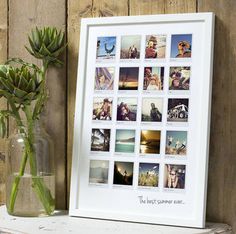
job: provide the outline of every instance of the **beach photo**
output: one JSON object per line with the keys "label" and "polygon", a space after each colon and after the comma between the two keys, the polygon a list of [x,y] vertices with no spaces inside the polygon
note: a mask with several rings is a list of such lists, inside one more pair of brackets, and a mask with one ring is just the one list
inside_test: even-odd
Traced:
{"label": "beach photo", "polygon": [[90,160],[89,178],[89,183],[93,184],[94,183],[104,184],[108,184],[108,179],[109,165],[109,161],[107,160]]}
{"label": "beach photo", "polygon": [[161,98],[143,98],[142,101],[142,116],[141,121],[144,122],[160,122],[162,121],[163,105],[163,99]]}
{"label": "beach photo", "polygon": [[115,152],[124,153],[134,153],[135,149],[135,130],[119,129],[117,129],[116,132],[115,148]]}
{"label": "beach photo", "polygon": [[161,131],[155,130],[141,130],[140,141],[140,153],[143,154],[159,154],[160,152],[160,145]]}
{"label": "beach photo", "polygon": [[143,88],[143,90],[152,91],[163,90],[164,82],[164,67],[145,67],[144,70]]}
{"label": "beach photo", "polygon": [[95,79],[94,90],[113,90],[114,79],[114,75],[115,69],[114,67],[99,67],[95,69]]}
{"label": "beach photo", "polygon": [[190,58],[192,54],[192,34],[177,34],[171,36],[171,58]]}
{"label": "beach photo", "polygon": [[159,181],[159,164],[155,163],[139,163],[139,169],[138,182],[138,186],[153,187],[158,187]]}
{"label": "beach photo", "polygon": [[139,68],[137,67],[122,67],[120,68],[119,79],[119,90],[138,90],[138,84],[139,72]]}
{"label": "beach photo", "polygon": [[112,36],[113,37],[108,36],[110,37],[98,37],[97,40],[97,48],[96,59],[99,60],[108,60],[115,59],[116,53],[116,37]]}
{"label": "beach photo", "polygon": [[93,114],[92,119],[95,120],[112,120],[112,98],[94,98],[93,101]]}
{"label": "beach photo", "polygon": [[184,189],[185,187],[186,170],[186,166],[184,165],[166,164],[164,170],[164,188],[175,189]]}
{"label": "beach photo", "polygon": [[167,120],[169,122],[187,122],[188,120],[188,111],[189,99],[178,99],[172,98],[174,99],[168,99],[168,103]]}
{"label": "beach photo", "polygon": [[166,44],[166,35],[147,35],[146,37],[146,41],[145,58],[147,59],[164,58],[165,58]]}
{"label": "beach photo", "polygon": [[133,171],[134,163],[132,162],[125,162],[115,161],[114,163],[114,167],[113,184],[116,185],[133,185]]}
{"label": "beach photo", "polygon": [[167,131],[166,136],[166,143],[165,154],[170,155],[186,155],[187,151],[187,131]]}
{"label": "beach photo", "polygon": [[140,52],[141,40],[141,36],[139,35],[130,35],[128,36],[122,36],[121,39],[121,44],[120,59],[139,59],[140,57]]}
{"label": "beach photo", "polygon": [[170,67],[169,80],[169,90],[189,90],[190,82],[190,68],[189,66],[187,67]]}
{"label": "beach photo", "polygon": [[92,129],[91,138],[91,151],[98,151],[109,152],[110,148],[110,136],[111,130],[109,129],[99,129],[96,128]]}
{"label": "beach photo", "polygon": [[120,97],[122,98],[118,98],[117,105],[117,121],[136,121],[137,109],[137,98],[129,98],[123,97],[125,98]]}

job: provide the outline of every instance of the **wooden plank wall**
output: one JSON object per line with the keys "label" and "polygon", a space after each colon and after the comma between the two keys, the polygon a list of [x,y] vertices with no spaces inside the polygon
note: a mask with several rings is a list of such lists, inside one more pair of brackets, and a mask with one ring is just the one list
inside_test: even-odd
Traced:
{"label": "wooden plank wall", "polygon": [[[0,64],[4,63],[5,62],[7,58],[8,44],[8,16],[7,18],[8,12],[8,1],[6,0],[1,0],[0,3]],[[5,167],[6,147],[6,140],[0,138],[0,205],[4,203],[5,201]],[[6,101],[0,99],[0,108],[6,108]]]}
{"label": "wooden plank wall", "polygon": [[[236,31],[234,25],[236,21],[236,0],[230,0],[132,0],[89,0],[85,1],[71,0],[25,0],[23,7],[21,1],[13,0],[0,0],[0,61],[3,62],[9,56],[20,56],[34,62],[27,54],[23,47],[26,41],[26,34],[34,25],[53,25],[66,30],[69,44],[67,54],[67,83],[66,79],[66,70],[50,70],[49,88],[52,90],[47,110],[44,118],[47,128],[55,141],[56,148],[57,204],[57,208],[65,208],[69,193],[70,176],[73,136],[73,126],[75,99],[75,92],[77,72],[77,61],[79,45],[80,25],[80,19],[83,17],[154,14],[213,11],[216,15],[215,44],[212,115],[210,151],[209,180],[207,211],[207,220],[231,224],[236,232],[236,179],[236,156],[236,122],[234,118],[236,114],[236,94],[234,90],[236,86],[236,48]],[[2,154],[5,155],[5,142],[0,140],[0,177],[0,203],[4,200],[1,192],[3,169]],[[7,105],[1,102],[0,107]],[[12,128],[12,123],[10,123],[10,131]]]}

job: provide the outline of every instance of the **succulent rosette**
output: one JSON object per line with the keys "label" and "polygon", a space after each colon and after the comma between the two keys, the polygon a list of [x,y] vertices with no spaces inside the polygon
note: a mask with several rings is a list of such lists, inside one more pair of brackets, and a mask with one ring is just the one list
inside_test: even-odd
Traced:
{"label": "succulent rosette", "polygon": [[0,65],[0,96],[3,96],[9,100],[13,101],[14,103],[21,104],[30,104],[32,100],[36,100],[39,96],[42,82],[42,79],[38,78],[40,77],[38,73],[34,71],[34,72],[30,71],[30,69],[25,66],[24,65],[19,68],[15,68],[11,66],[7,65]]}
{"label": "succulent rosette", "polygon": [[65,44],[64,43],[64,33],[63,33],[55,28],[46,27],[42,29],[38,29],[37,27],[31,31],[31,36],[27,36],[30,44],[30,48],[26,46],[24,47],[27,49],[30,54],[39,59],[47,60],[48,62],[53,64],[56,65],[62,65],[63,63],[58,58],[58,57],[64,50],[67,45]]}

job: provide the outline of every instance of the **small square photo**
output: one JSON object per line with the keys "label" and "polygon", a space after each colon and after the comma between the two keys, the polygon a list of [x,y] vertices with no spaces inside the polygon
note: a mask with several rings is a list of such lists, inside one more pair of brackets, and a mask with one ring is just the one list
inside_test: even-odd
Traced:
{"label": "small square photo", "polygon": [[146,41],[145,58],[147,59],[164,58],[165,58],[166,44],[166,35],[149,35],[147,36],[146,37]]}
{"label": "small square photo", "polygon": [[178,99],[174,98],[172,99],[168,99],[168,103],[167,120],[169,122],[187,122],[188,120],[188,111],[189,99]]}
{"label": "small square photo", "polygon": [[139,166],[139,167],[138,186],[153,187],[158,187],[159,181],[159,164],[155,163],[140,163]]}
{"label": "small square photo", "polygon": [[98,37],[97,40],[97,50],[96,59],[99,60],[110,60],[115,58],[116,54],[116,37],[112,36],[113,37],[107,36],[109,37]]}
{"label": "small square photo", "polygon": [[96,128],[92,129],[91,138],[91,151],[98,151],[109,152],[110,148],[110,138],[111,130],[109,129],[99,129]]}
{"label": "small square photo", "polygon": [[140,57],[141,38],[141,36],[139,35],[130,35],[128,36],[122,36],[121,39],[121,44],[120,59],[139,59]]}
{"label": "small square photo", "polygon": [[164,178],[164,188],[175,189],[184,189],[185,187],[185,186],[186,166],[184,165],[167,164],[165,165]]}
{"label": "small square photo", "polygon": [[109,161],[107,160],[91,160],[90,162],[89,179],[89,183],[109,184],[108,183],[108,179],[109,165]]}
{"label": "small square photo", "polygon": [[115,150],[115,152],[124,153],[134,153],[135,149],[135,130],[119,129],[117,129],[116,132]]}
{"label": "small square photo", "polygon": [[163,101],[162,98],[143,98],[142,103],[142,117],[141,121],[146,122],[161,122],[162,120],[163,105]]}
{"label": "small square photo", "polygon": [[164,82],[164,67],[145,67],[144,70],[143,91],[144,90],[150,91],[163,90]]}
{"label": "small square photo", "polygon": [[160,145],[161,135],[161,131],[155,130],[141,130],[140,143],[140,153],[143,154],[160,154]]}
{"label": "small square photo", "polygon": [[114,164],[114,169],[113,184],[116,185],[133,185],[133,171],[134,163],[132,162],[125,162],[115,161]]}
{"label": "small square photo", "polygon": [[114,79],[114,75],[115,69],[114,67],[97,67],[95,71],[95,79],[94,90],[113,90]]}
{"label": "small square photo", "polygon": [[119,90],[138,90],[138,84],[139,72],[139,68],[137,67],[122,67],[120,68],[119,81]]}
{"label": "small square photo", "polygon": [[187,149],[187,131],[167,131],[166,136],[166,149],[165,153],[169,155],[186,155]]}
{"label": "small square photo", "polygon": [[170,67],[169,82],[169,90],[189,90],[190,84],[190,67]]}
{"label": "small square photo", "polygon": [[123,97],[125,98],[120,97],[122,98],[118,98],[117,107],[117,121],[136,121],[137,111],[137,98],[129,98]]}
{"label": "small square photo", "polygon": [[93,101],[93,115],[92,119],[95,120],[112,120],[112,98],[94,98]]}
{"label": "small square photo", "polygon": [[172,35],[171,38],[171,58],[190,58],[192,53],[192,34],[178,34],[176,35]]}

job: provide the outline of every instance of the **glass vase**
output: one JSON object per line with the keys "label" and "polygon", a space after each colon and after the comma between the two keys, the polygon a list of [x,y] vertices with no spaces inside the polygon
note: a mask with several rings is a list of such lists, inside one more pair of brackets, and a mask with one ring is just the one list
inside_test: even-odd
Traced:
{"label": "glass vase", "polygon": [[51,137],[46,132],[39,121],[37,121],[32,124],[24,123],[22,127],[18,127],[14,134],[10,136],[8,146],[9,146],[8,155],[6,162],[7,167],[6,190],[6,200],[7,210],[9,214],[19,216],[44,216],[50,215],[54,212],[55,206],[55,188],[54,155],[54,146]]}

